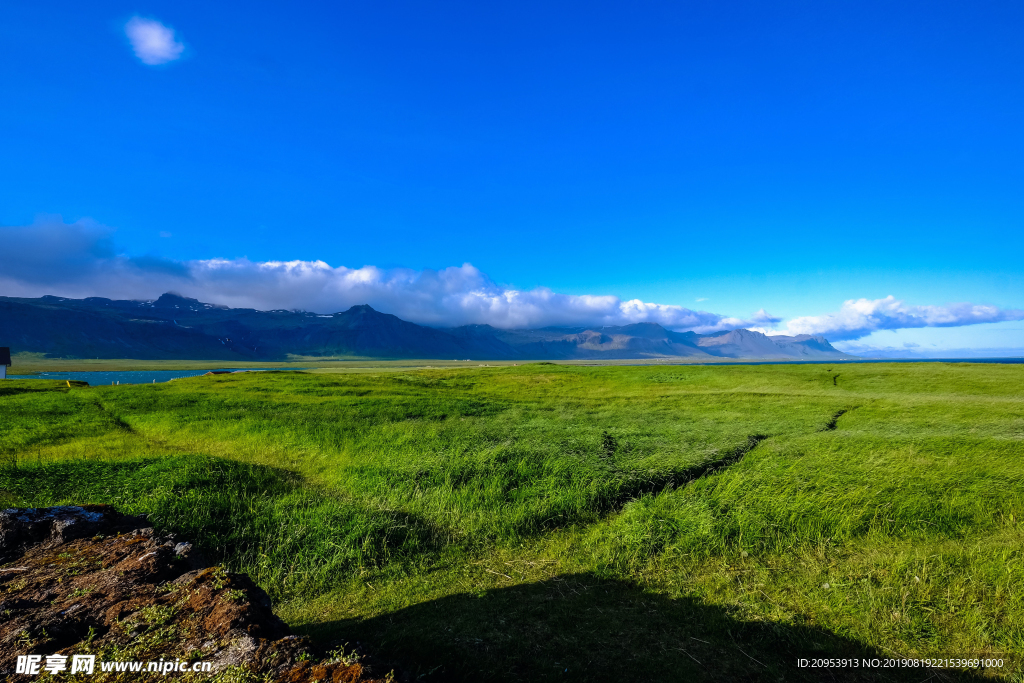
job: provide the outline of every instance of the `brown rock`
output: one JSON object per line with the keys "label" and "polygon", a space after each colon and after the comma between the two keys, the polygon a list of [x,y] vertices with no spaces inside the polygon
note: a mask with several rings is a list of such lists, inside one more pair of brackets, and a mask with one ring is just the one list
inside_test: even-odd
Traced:
{"label": "brown rock", "polygon": [[[0,680],[30,680],[38,677],[15,673],[19,656],[41,655],[45,667],[47,654],[68,656],[67,670],[61,673],[69,678],[72,654],[95,654],[95,672],[90,681],[134,680],[140,677],[127,672],[102,672],[101,661],[122,661],[148,662],[183,661],[209,663],[209,673],[171,671],[165,676],[204,679],[237,667],[240,675],[248,674],[270,681],[338,681],[366,683],[382,681],[357,662],[321,662],[310,639],[291,635],[287,626],[273,613],[269,596],[246,576],[225,571],[222,567],[207,566],[189,544],[156,534],[141,517],[127,517],[108,506],[9,509],[0,512],[0,575]],[[189,552],[185,558],[175,550]]]}

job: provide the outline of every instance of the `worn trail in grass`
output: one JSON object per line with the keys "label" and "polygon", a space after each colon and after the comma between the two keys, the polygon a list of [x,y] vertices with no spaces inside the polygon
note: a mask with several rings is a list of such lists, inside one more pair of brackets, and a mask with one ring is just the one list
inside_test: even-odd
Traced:
{"label": "worn trail in grass", "polygon": [[837,382],[828,366],[637,367],[571,368],[551,365],[353,375],[287,373],[196,378],[160,385],[84,388],[25,381],[0,385],[0,503],[111,502],[196,538],[217,558],[251,575],[279,600],[286,620],[321,638],[370,642],[384,655],[439,680],[685,680],[742,677],[816,680],[814,673],[795,669],[796,655],[863,652],[882,656],[991,655],[1024,651],[1020,514],[1024,505],[1024,367],[983,364],[843,365]]}

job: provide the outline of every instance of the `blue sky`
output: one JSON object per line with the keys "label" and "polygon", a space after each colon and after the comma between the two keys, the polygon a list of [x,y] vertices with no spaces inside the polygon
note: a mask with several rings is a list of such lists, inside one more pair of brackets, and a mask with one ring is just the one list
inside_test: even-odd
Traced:
{"label": "blue sky", "polygon": [[[1024,153],[1024,5],[1007,2],[428,3],[12,2],[0,8],[0,221],[17,246],[0,294],[93,294],[150,296],[178,269],[195,295],[238,304],[262,262],[320,261],[390,282],[404,280],[403,302],[424,290],[422,275],[470,264],[478,270],[444,291],[533,292],[542,287],[565,297],[607,296],[715,313],[702,327],[740,325],[786,331],[791,320],[842,312],[845,300],[897,298],[914,320],[952,325],[879,332],[833,324],[804,327],[874,348],[1023,349]],[[329,308],[357,301],[295,271],[265,287],[294,293],[251,300],[249,304]],[[581,322],[550,297],[532,296],[545,315],[494,318],[479,306],[446,318],[446,303],[419,318],[431,324]],[[962,301],[1002,312],[959,318],[921,311]],[[242,260],[252,266],[210,279],[195,274],[213,259]],[[156,29],[155,45],[133,50],[131,25]],[[368,300],[416,319],[416,307],[367,293]]]}

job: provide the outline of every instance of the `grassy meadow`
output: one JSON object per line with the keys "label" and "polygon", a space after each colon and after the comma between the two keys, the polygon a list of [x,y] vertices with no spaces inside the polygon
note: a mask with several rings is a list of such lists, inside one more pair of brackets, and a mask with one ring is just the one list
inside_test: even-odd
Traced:
{"label": "grassy meadow", "polygon": [[[914,364],[582,367],[538,363],[520,366],[349,372],[278,372],[200,377],[153,385],[91,387],[40,380],[0,382],[0,506],[29,506],[107,502],[196,540],[213,559],[250,574],[276,601],[279,613],[293,628],[328,643],[353,643],[427,681],[972,680],[990,677],[1024,680],[1017,655],[1024,646],[1024,365],[922,363]],[[1007,661],[1003,671],[817,670],[796,667],[798,657],[997,657]]]}

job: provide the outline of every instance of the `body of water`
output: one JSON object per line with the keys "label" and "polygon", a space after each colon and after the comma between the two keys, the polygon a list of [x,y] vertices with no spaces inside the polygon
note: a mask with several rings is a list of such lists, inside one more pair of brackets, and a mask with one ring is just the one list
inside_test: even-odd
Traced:
{"label": "body of water", "polygon": [[950,358],[890,359],[850,359],[828,360],[775,360],[753,361],[709,361],[691,364],[710,365],[746,365],[791,364],[797,365],[824,364],[834,365],[845,364],[892,363],[987,363],[1010,364],[1024,364],[1024,357],[1009,357],[1007,358]]}
{"label": "body of water", "polygon": [[[92,386],[118,384],[145,384],[166,382],[172,379],[201,376],[212,370],[160,370],[156,371],[92,371],[70,372],[45,372],[30,376],[8,375],[8,379],[34,379],[86,381]],[[681,363],[666,362],[658,363],[643,363],[643,365],[746,365],[791,364],[797,365],[824,364],[834,365],[874,363],[989,363],[1024,364],[1024,358],[1016,358],[938,359],[883,359],[792,361],[767,360],[763,361],[712,361]],[[273,370],[229,369],[217,369],[212,372],[264,372]],[[288,368],[288,370],[303,370],[309,368]],[[598,362],[593,365],[603,365]]]}
{"label": "body of water", "polygon": [[1012,358],[859,358],[855,360],[848,358],[833,360],[705,360],[685,362],[660,362],[660,364],[642,364],[646,365],[681,366],[837,366],[846,365],[850,366],[864,364],[868,362],[1002,362],[1006,364],[1017,365],[1024,364],[1024,357]]}
{"label": "body of water", "polygon": [[[8,375],[8,379],[33,379],[86,381],[92,386],[116,384],[145,384],[166,382],[172,379],[201,376],[212,370],[159,370],[157,371],[91,371],[69,372],[44,372],[28,376]],[[217,369],[212,372],[246,372],[263,370]]]}

